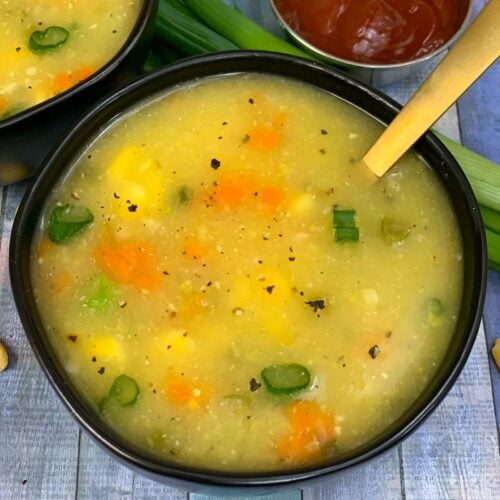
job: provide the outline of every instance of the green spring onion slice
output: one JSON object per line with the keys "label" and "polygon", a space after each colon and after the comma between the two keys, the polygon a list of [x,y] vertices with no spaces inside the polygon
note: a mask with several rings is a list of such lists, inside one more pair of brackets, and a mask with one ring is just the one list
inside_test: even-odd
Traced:
{"label": "green spring onion slice", "polygon": [[36,31],[31,34],[28,45],[31,51],[38,54],[46,52],[56,48],[64,44],[68,39],[70,34],[65,28],[57,26],[52,26],[43,31]]}
{"label": "green spring onion slice", "polygon": [[336,228],[341,227],[355,227],[355,221],[356,213],[354,209],[344,210],[340,210],[334,207],[333,212],[333,223]]}
{"label": "green spring onion slice", "polygon": [[335,229],[335,240],[338,242],[355,242],[359,240],[359,232],[358,228],[354,227],[339,227]]}
{"label": "green spring onion slice", "polygon": [[311,378],[310,372],[303,366],[298,364],[291,364],[275,365],[275,364],[267,367],[260,373],[268,391],[274,394],[290,394],[301,391],[309,385]]}
{"label": "green spring onion slice", "polygon": [[138,385],[135,380],[130,377],[126,375],[121,375],[114,380],[114,381],[109,392],[109,397],[115,399],[120,405],[125,406],[130,406],[134,404],[137,400],[140,394],[140,390]]}
{"label": "green spring onion slice", "polygon": [[411,226],[404,222],[388,217],[383,217],[381,224],[381,229],[385,239],[389,243],[394,243],[401,242],[407,238],[411,232]]}

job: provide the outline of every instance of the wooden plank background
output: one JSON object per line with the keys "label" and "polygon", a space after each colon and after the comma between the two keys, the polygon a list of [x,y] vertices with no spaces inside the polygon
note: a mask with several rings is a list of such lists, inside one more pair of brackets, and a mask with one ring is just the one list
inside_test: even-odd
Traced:
{"label": "wooden plank background", "polygon": [[[160,485],[130,471],[109,457],[82,432],[56,397],[42,373],[28,345],[13,304],[8,275],[8,244],[14,215],[26,185],[20,184],[0,190],[0,339],[9,349],[11,364],[9,370],[0,375],[0,500],[35,499],[139,499],[208,500],[206,496],[187,493]],[[268,500],[365,499],[378,500],[407,499],[423,500],[452,499],[500,499],[499,418],[495,419],[495,400],[498,412],[500,405],[500,375],[488,360],[488,349],[494,337],[500,337],[500,273],[491,272],[485,314],[485,332],[481,330],[470,358],[457,383],[441,405],[421,428],[400,446],[390,451],[379,460],[320,486],[262,497]],[[500,156],[499,83],[500,69],[498,63],[439,122],[437,129],[498,162]],[[238,7],[276,33],[280,32],[265,0],[237,0]],[[403,104],[425,75],[421,74],[401,82],[386,86],[382,89]],[[481,0],[476,2],[476,11],[485,1]]]}

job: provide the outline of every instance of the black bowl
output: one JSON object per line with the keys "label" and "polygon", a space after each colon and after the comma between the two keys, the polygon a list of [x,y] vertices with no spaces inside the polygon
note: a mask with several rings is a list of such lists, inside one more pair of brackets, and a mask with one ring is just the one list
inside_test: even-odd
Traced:
{"label": "black bowl", "polygon": [[0,186],[23,179],[35,173],[48,153],[63,137],[73,123],[98,100],[111,91],[121,87],[133,78],[137,77],[150,47],[159,0],[142,0],[137,20],[130,34],[120,51],[105,65],[85,81],[52,98],[0,122]]}
{"label": "black bowl", "polygon": [[432,133],[427,133],[414,147],[434,171],[448,193],[458,219],[464,248],[464,289],[459,318],[453,340],[443,361],[432,381],[407,412],[384,432],[366,444],[326,463],[289,471],[256,474],[217,472],[182,466],[162,461],[132,445],[108,428],[75,390],[59,362],[45,334],[35,303],[30,275],[30,248],[39,217],[48,195],[76,154],[92,134],[130,106],[157,92],[202,77],[240,72],[258,72],[294,78],[309,83],[334,94],[362,109],[384,123],[390,122],[401,107],[383,95],[331,68],[303,60],[277,54],[250,52],[236,52],[206,56],[183,61],[141,78],[101,102],[80,121],[45,163],[41,174],[24,198],[14,223],[10,253],[10,274],[17,308],[32,347],[43,369],[59,396],[84,429],[108,452],[130,467],[170,485],[194,491],[215,492],[261,493],[281,487],[290,487],[332,476],[377,456],[398,443],[418,427],[443,399],[459,375],[471,350],[480,323],[485,291],[486,263],[484,232],[477,203],[467,180],[453,157]]}

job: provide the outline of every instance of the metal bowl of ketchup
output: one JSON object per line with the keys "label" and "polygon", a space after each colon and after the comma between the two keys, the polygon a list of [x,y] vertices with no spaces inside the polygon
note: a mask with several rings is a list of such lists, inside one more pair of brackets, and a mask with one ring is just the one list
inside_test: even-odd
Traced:
{"label": "metal bowl of ketchup", "polygon": [[297,44],[325,61],[339,66],[360,79],[373,84],[391,83],[406,77],[430,65],[437,55],[445,51],[465,30],[471,14],[472,0],[312,0],[306,2],[302,0],[269,0],[280,23]]}

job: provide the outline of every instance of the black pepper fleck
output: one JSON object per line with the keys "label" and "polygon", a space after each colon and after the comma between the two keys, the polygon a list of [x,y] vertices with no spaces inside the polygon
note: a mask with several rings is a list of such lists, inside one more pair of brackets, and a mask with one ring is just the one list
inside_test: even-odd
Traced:
{"label": "black pepper fleck", "polygon": [[105,373],[105,367],[101,367],[98,371],[98,373],[102,375],[103,374]]}
{"label": "black pepper fleck", "polygon": [[317,300],[305,301],[306,304],[313,308],[313,312],[315,313],[319,310],[321,310],[325,309],[325,303],[324,299],[319,299]]}
{"label": "black pepper fleck", "polygon": [[71,342],[75,343],[77,340],[77,336],[75,335],[70,335],[67,337]]}
{"label": "black pepper fleck", "polygon": [[266,292],[270,294],[272,294],[275,287],[275,285],[273,285],[265,287]]}
{"label": "black pepper fleck", "polygon": [[139,206],[135,204],[131,204],[127,207],[129,212],[136,212],[138,207]]}
{"label": "black pepper fleck", "polygon": [[250,391],[253,392],[254,392],[261,388],[262,384],[258,382],[257,381],[254,377],[250,381]]}
{"label": "black pepper fleck", "polygon": [[375,359],[378,355],[380,352],[379,346],[375,345],[374,346],[370,348],[368,352],[372,359]]}
{"label": "black pepper fleck", "polygon": [[210,164],[213,169],[216,170],[220,167],[221,163],[218,159],[214,158],[212,159]]}
{"label": "black pepper fleck", "polygon": [[251,104],[254,104],[254,99],[251,98],[247,101]]}
{"label": "black pepper fleck", "polygon": [[328,131],[324,129],[321,129],[321,135],[327,135],[328,133]]}

